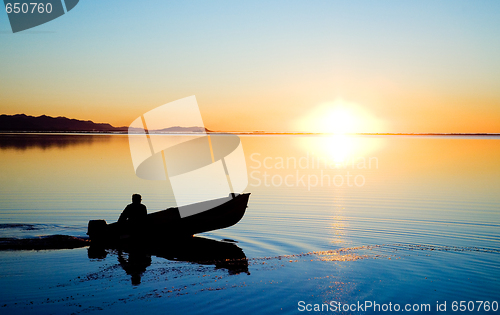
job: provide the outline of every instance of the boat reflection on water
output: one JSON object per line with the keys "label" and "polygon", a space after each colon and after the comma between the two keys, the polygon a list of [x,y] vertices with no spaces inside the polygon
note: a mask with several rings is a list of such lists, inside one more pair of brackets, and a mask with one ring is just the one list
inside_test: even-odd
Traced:
{"label": "boat reflection on water", "polygon": [[116,254],[120,265],[127,274],[131,276],[132,285],[139,285],[141,282],[141,276],[151,264],[152,261],[151,257],[154,256],[173,261],[180,261],[193,263],[203,265],[214,265],[216,269],[220,269],[227,270],[229,275],[236,275],[242,273],[250,274],[248,268],[248,260],[242,249],[232,242],[227,240],[219,241],[195,236],[190,238],[182,240],[177,240],[168,245],[162,244],[152,244],[148,245],[140,244],[132,244],[123,245],[118,248],[106,248],[98,246],[90,246],[88,250],[88,257],[91,259],[102,259],[106,258],[108,254],[112,255]]}

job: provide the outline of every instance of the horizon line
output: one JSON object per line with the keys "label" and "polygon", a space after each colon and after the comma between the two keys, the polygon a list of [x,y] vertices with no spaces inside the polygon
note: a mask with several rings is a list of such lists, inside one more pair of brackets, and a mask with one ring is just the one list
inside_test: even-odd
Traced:
{"label": "horizon line", "polygon": [[[404,132],[400,133],[389,132],[371,133],[332,133],[310,132],[277,132],[255,131],[212,131],[210,130],[206,132],[170,132],[152,133],[159,135],[175,135],[212,134],[224,134],[247,135],[300,135],[323,136],[372,136],[370,135],[378,136],[399,136],[403,135],[408,136],[500,136],[500,133],[486,133],[482,132],[474,133],[466,132],[468,133],[441,133],[435,132],[421,133],[423,132],[415,133]],[[80,131],[76,130],[70,131],[31,131],[33,130],[21,131],[17,130],[13,131],[2,130],[0,134],[90,134],[131,135],[138,135],[143,133],[131,133],[124,131]]]}
{"label": "horizon line", "polygon": [[[226,133],[241,135],[324,135],[328,136],[333,135],[418,135],[424,136],[439,135],[441,136],[446,135],[476,136],[480,135],[487,136],[496,136],[500,135],[500,132],[495,132],[491,133],[485,132],[363,132],[359,133],[353,132],[340,133],[330,132],[309,132],[287,131],[263,131],[259,130],[247,131],[215,131],[205,127],[199,127],[205,129],[205,132],[166,131],[154,130],[147,131],[148,133],[161,134],[182,134],[205,133],[221,134]],[[0,130],[0,134],[5,133],[9,134],[16,133],[90,133],[129,134],[137,134],[135,133],[128,133],[130,127],[122,126],[116,127],[109,123],[97,123],[92,120],[85,120],[70,118],[63,116],[50,116],[45,114],[38,116],[33,116],[23,113],[10,115],[2,113],[0,116],[23,116],[35,118],[47,117],[50,118],[62,118],[70,120],[75,120],[81,122],[90,122],[97,125],[108,125],[114,129],[128,129],[126,130],[42,130]],[[179,127],[183,129],[187,127],[172,126],[171,128]],[[189,128],[197,127],[197,126],[188,127]]]}

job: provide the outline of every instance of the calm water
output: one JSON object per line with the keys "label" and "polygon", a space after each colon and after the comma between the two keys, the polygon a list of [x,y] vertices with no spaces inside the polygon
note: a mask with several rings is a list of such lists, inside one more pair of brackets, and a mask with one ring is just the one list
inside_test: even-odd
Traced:
{"label": "calm water", "polygon": [[[492,313],[500,298],[500,137],[332,136],[241,136],[249,175],[249,184],[246,191],[252,193],[246,215],[240,223],[230,228],[203,234],[200,246],[193,246],[190,256],[160,254],[137,259],[126,253],[110,251],[96,255],[86,248],[54,251],[0,251],[0,313],[134,313],[147,307],[148,311],[175,314],[235,313],[239,314],[296,313],[306,304],[375,302],[381,305],[430,304],[432,313],[436,313],[436,304],[447,303],[447,312],[453,313],[452,301],[488,301],[492,308],[487,311],[483,306],[479,313]],[[134,175],[126,135],[1,135],[0,140],[0,237],[28,237],[57,234],[85,236],[88,219],[116,220],[133,193],[140,193],[150,212],[176,205],[168,182],[141,180]],[[221,252],[230,265],[208,262],[202,249],[207,245]],[[372,308],[341,313],[373,313]],[[135,269],[135,281],[130,268]]]}

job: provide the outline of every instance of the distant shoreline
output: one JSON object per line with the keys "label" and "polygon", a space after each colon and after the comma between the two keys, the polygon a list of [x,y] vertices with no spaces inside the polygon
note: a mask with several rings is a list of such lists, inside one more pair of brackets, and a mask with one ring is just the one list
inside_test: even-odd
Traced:
{"label": "distant shoreline", "polygon": [[[232,131],[223,132],[221,131],[210,131],[205,133],[199,132],[172,132],[150,133],[148,134],[161,135],[186,135],[219,134],[251,135],[297,135],[304,136],[302,135],[321,136],[336,136],[340,135],[349,136],[500,136],[500,133],[345,133],[341,134],[331,133],[319,133],[287,132],[260,132]],[[0,135],[19,134],[62,134],[66,135],[73,134],[96,135],[128,135],[129,133],[124,131],[21,131],[18,130],[14,131],[0,131]],[[138,135],[143,133],[130,133],[131,135]]]}
{"label": "distant shoreline", "polygon": [[[304,132],[262,131],[263,130],[243,131],[214,131],[201,126],[171,126],[166,128],[153,130],[145,130],[141,128],[121,127],[115,127],[108,123],[95,123],[89,120],[84,120],[72,119],[65,117],[53,117],[44,115],[36,117],[24,114],[8,115],[2,114],[0,117],[0,134],[103,134],[140,134],[171,135],[221,134],[250,135],[296,135],[327,136],[340,135],[336,133]],[[342,135],[353,136],[460,136],[500,136],[500,133],[440,133],[431,132],[427,133],[341,133]]]}

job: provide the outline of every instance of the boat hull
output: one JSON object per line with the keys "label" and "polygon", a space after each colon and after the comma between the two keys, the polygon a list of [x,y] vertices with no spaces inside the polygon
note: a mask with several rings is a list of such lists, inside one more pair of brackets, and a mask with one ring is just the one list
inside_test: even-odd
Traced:
{"label": "boat hull", "polygon": [[139,227],[117,222],[108,225],[104,220],[90,220],[88,228],[88,234],[92,243],[114,243],[129,240],[145,240],[149,241],[190,237],[195,234],[226,228],[234,225],[240,221],[244,215],[246,210],[250,194],[248,193],[238,195],[215,207],[194,215],[182,218],[180,216],[178,208],[171,208],[153,213],[148,214],[146,222]]}

